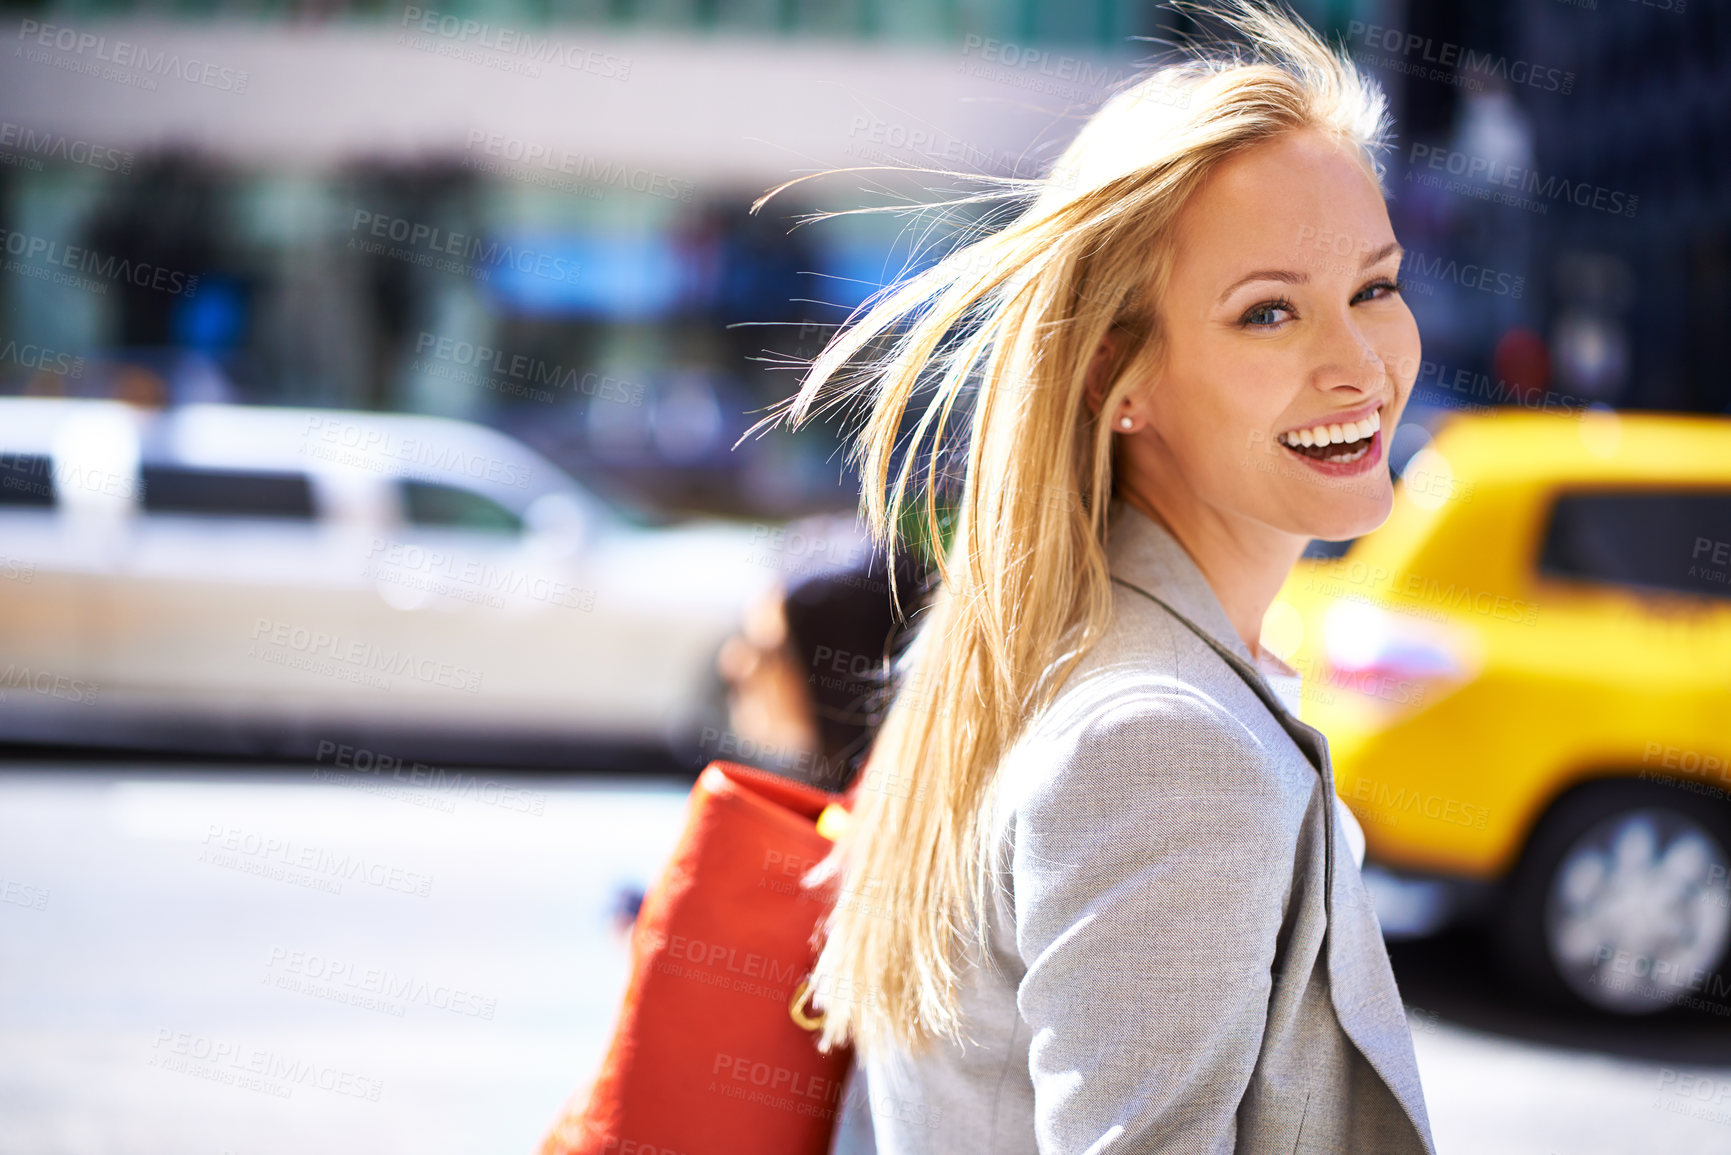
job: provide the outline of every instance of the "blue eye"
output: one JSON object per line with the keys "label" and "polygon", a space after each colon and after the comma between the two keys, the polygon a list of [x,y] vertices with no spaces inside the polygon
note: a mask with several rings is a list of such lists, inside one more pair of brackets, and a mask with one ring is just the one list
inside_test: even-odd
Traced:
{"label": "blue eye", "polygon": [[1383,279],[1366,286],[1354,299],[1354,303],[1366,300],[1381,299],[1403,292],[1405,287],[1404,282]]}
{"label": "blue eye", "polygon": [[1273,327],[1291,318],[1294,313],[1293,305],[1284,298],[1263,302],[1252,306],[1241,316],[1240,325],[1244,327]]}

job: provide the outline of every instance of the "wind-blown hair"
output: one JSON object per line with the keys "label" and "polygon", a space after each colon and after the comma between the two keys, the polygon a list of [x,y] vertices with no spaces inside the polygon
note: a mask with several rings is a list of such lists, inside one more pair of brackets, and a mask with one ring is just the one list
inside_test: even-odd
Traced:
{"label": "wind-blown hair", "polygon": [[812,880],[840,887],[813,978],[814,1002],[825,1014],[819,1045],[896,1043],[914,1049],[933,1037],[960,1038],[959,976],[971,958],[984,958],[995,875],[989,842],[997,767],[1003,755],[1110,623],[1112,600],[1103,538],[1113,482],[1112,431],[1084,398],[1090,365],[1107,334],[1115,334],[1100,413],[1112,414],[1143,368],[1157,364],[1162,344],[1156,309],[1170,266],[1174,222],[1194,191],[1230,156],[1289,131],[1312,128],[1351,145],[1376,179],[1389,128],[1384,97],[1373,83],[1292,14],[1240,0],[1208,7],[1235,35],[1204,46],[1192,41],[1094,113],[1043,180],[1006,182],[1030,202],[1005,228],[967,244],[867,301],[809,367],[798,392],[767,422],[800,422],[837,404],[860,399],[865,415],[850,451],[862,475],[862,509],[877,545],[893,549],[911,516],[938,542],[954,506],[947,546],[937,559],[939,583],[896,672],[899,687],[874,744],[851,823]]}

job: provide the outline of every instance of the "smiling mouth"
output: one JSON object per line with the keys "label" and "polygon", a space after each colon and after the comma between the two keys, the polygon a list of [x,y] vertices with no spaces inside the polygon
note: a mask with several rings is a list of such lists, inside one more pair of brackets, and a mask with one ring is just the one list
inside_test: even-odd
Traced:
{"label": "smiling mouth", "polygon": [[1362,458],[1370,451],[1376,434],[1381,428],[1380,411],[1373,411],[1369,416],[1357,422],[1342,424],[1320,424],[1312,427],[1287,432],[1280,437],[1281,443],[1289,450],[1301,456],[1333,464],[1349,464]]}

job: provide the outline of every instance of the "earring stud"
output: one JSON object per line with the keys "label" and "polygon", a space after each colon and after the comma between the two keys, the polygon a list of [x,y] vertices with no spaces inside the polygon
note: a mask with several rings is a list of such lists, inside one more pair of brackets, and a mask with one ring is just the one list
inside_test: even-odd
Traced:
{"label": "earring stud", "polygon": [[1131,429],[1133,425],[1132,417],[1126,416],[1121,418],[1120,423],[1121,428],[1125,430]]}

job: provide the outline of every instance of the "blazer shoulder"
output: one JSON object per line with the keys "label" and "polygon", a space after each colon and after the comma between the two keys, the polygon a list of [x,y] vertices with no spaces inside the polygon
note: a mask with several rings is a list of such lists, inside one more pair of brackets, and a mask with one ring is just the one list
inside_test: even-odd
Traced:
{"label": "blazer shoulder", "polygon": [[1179,807],[1206,806],[1233,817],[1243,828],[1260,830],[1285,808],[1274,805],[1284,793],[1262,736],[1236,711],[1243,703],[1231,703],[1204,687],[1146,668],[1106,665],[1069,681],[1013,748],[1003,767],[1006,799],[1022,817],[1044,825],[1076,819],[1092,822]]}
{"label": "blazer shoulder", "polygon": [[[1157,751],[1186,753],[1205,746],[1218,760],[1256,759],[1264,752],[1266,709],[1233,669],[1211,647],[1161,605],[1114,584],[1114,617],[1108,630],[1073,669],[1049,704],[1030,719],[1024,738],[1043,747],[1044,759],[1086,758],[1122,747],[1148,756]],[[1185,769],[1186,758],[1165,758],[1149,762],[1170,772]]]}
{"label": "blazer shoulder", "polygon": [[1209,646],[1160,604],[1115,584],[1114,619],[1106,633],[1077,664],[1049,703],[1031,718],[1000,764],[996,821],[1004,834],[1072,831],[1087,838],[1089,829],[1122,829],[1127,824],[1149,825],[1149,816],[1212,811],[1227,827],[1279,847],[1309,778],[1291,767],[1290,739],[1237,673]]}

